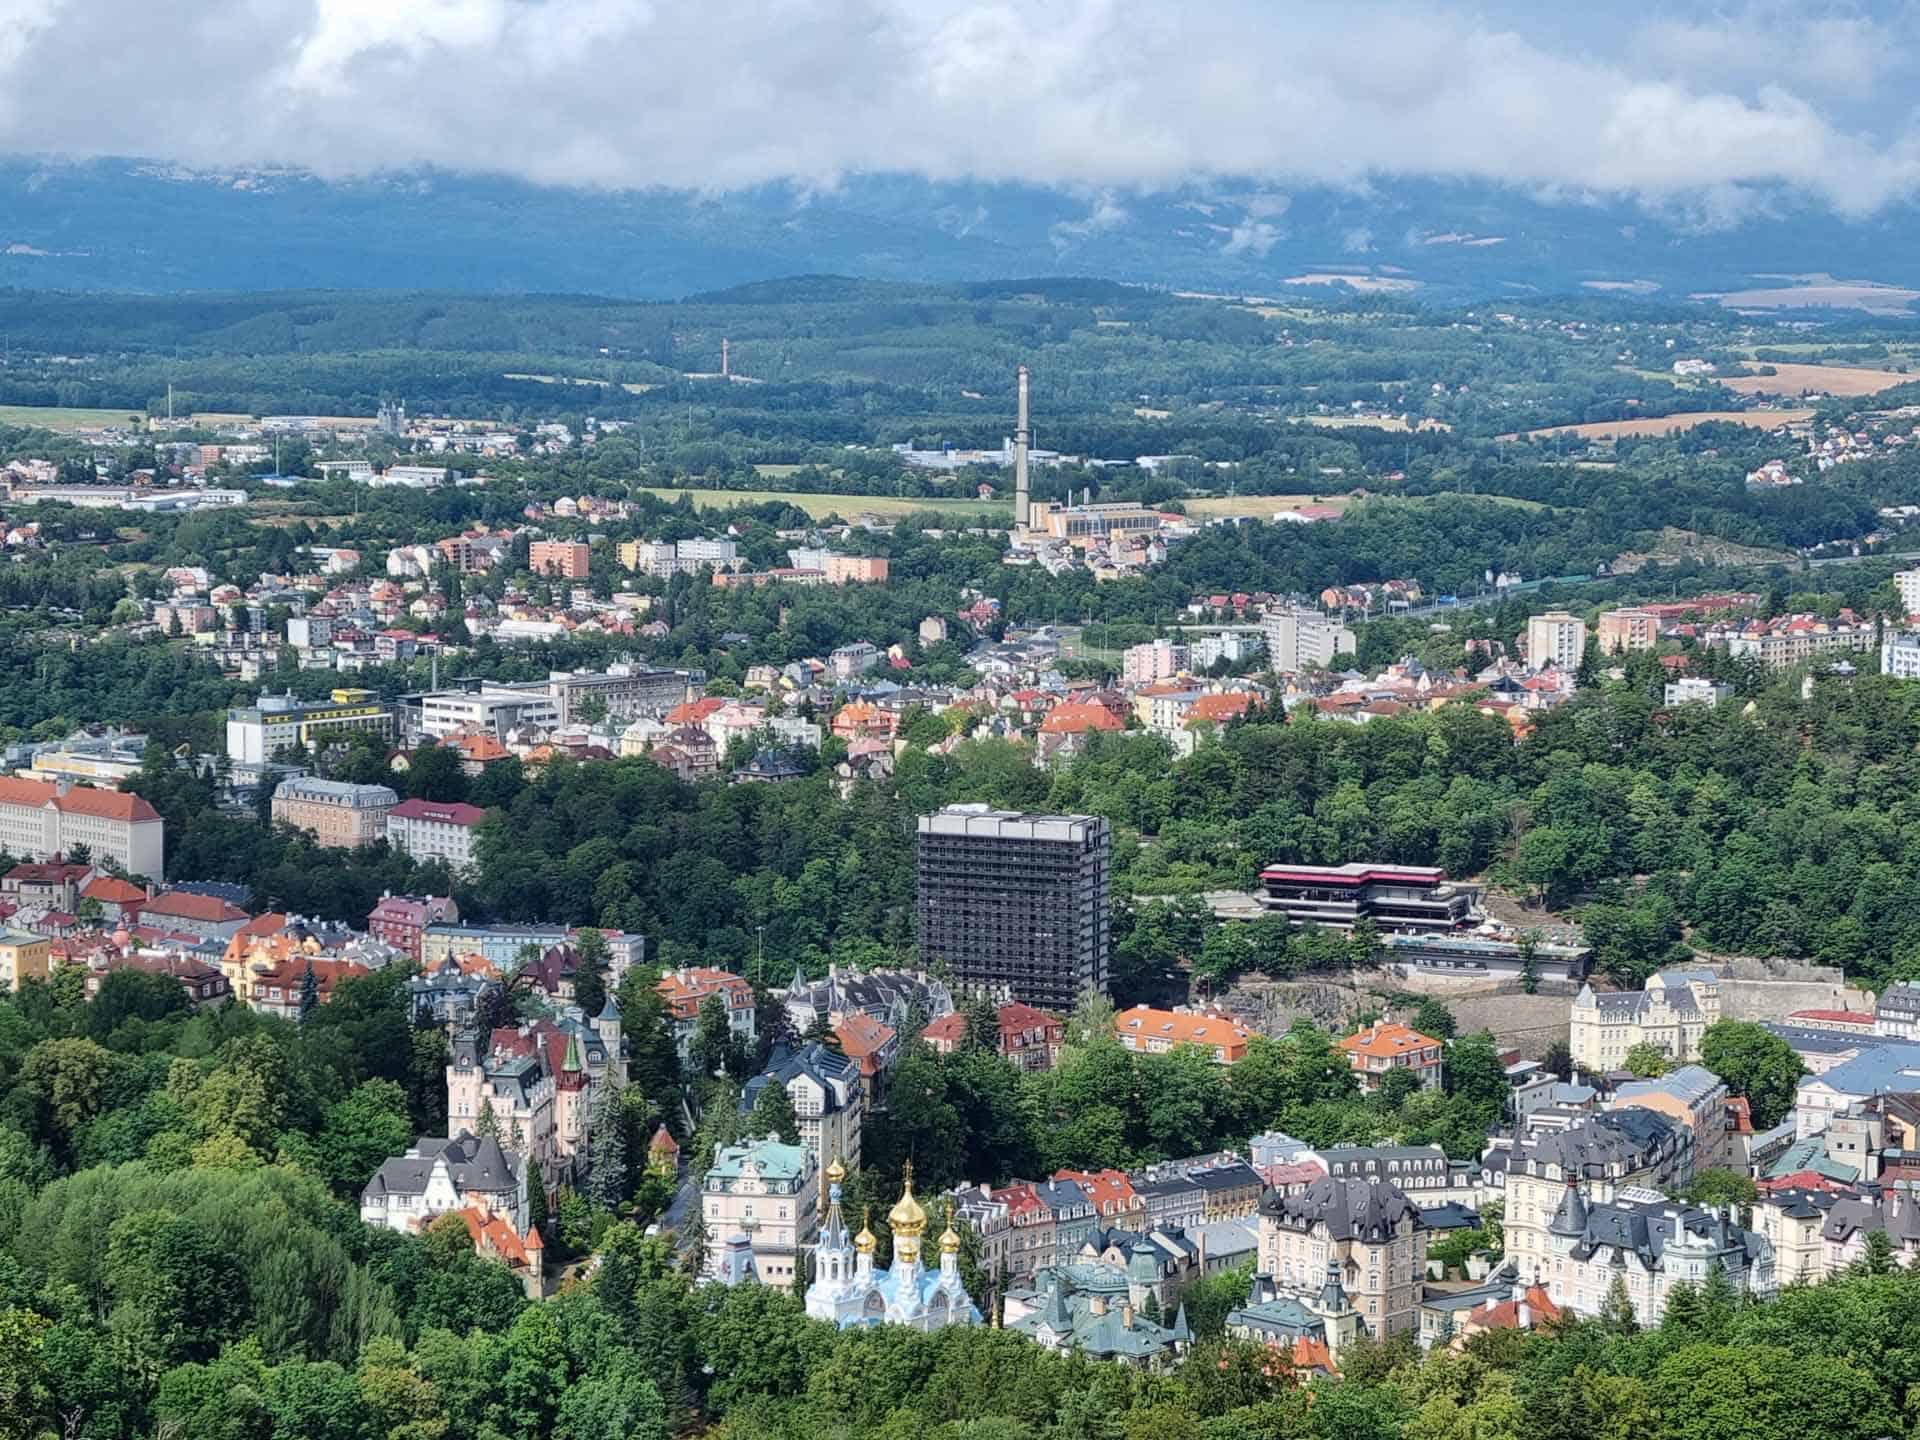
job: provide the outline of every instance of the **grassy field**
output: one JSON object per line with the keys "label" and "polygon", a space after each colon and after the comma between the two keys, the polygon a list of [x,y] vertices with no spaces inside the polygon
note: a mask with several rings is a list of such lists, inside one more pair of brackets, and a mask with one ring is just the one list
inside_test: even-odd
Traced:
{"label": "grassy field", "polygon": [[[1710,422],[1727,422],[1765,430],[1774,430],[1809,419],[1814,412],[1809,409],[1786,410],[1690,412],[1660,417],[1548,427],[1527,432],[1528,437],[1574,436],[1592,439],[1613,439],[1628,436],[1661,436],[1681,432]],[[1517,440],[1517,433],[1498,437],[1503,440]]]}
{"label": "grassy field", "polygon": [[1350,497],[1339,495],[1329,496],[1297,495],[1257,495],[1185,499],[1186,513],[1197,518],[1213,518],[1243,516],[1269,520],[1277,512],[1309,505],[1320,505],[1343,508],[1352,503]]}
{"label": "grassy field", "polygon": [[1011,503],[856,495],[811,494],[770,490],[675,489],[664,487],[643,487],[653,494],[670,501],[689,495],[698,509],[722,509],[741,504],[756,504],[775,501],[791,504],[818,520],[834,513],[849,518],[865,513],[896,517],[913,513],[933,511],[978,522],[1008,522],[1011,518]]}
{"label": "grassy field", "polygon": [[71,431],[108,426],[126,426],[130,416],[139,412],[127,410],[0,405],[0,425],[36,427],[53,431]]}
{"label": "grassy field", "polygon": [[[1728,378],[1721,381],[1728,388],[1742,394],[1765,394],[1798,398],[1806,394],[1820,393],[1849,398],[1872,395],[1896,386],[1920,381],[1920,375],[1902,374],[1891,371],[1816,364],[1775,364],[1772,376],[1759,374]],[[1750,368],[1756,368],[1756,362],[1747,362]]]}

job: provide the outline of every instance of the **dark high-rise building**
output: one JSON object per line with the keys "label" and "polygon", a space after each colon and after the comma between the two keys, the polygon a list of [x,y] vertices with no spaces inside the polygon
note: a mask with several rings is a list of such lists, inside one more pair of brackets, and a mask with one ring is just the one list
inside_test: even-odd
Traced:
{"label": "dark high-rise building", "polygon": [[1043,1008],[1065,1011],[1087,989],[1106,992],[1110,942],[1110,830],[1103,817],[1034,815],[992,810],[983,805],[952,805],[919,820],[917,914],[920,951],[924,959],[944,961],[960,986],[1005,990],[1016,1000]]}

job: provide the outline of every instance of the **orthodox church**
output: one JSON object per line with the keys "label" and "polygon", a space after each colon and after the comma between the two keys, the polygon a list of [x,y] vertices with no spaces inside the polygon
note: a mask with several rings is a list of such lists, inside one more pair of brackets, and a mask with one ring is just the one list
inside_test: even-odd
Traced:
{"label": "orthodox church", "polygon": [[841,1186],[847,1172],[837,1158],[826,1172],[829,1200],[815,1252],[815,1278],[806,1291],[805,1308],[809,1317],[830,1321],[843,1328],[891,1323],[929,1331],[949,1325],[979,1325],[983,1317],[961,1283],[958,1267],[961,1240],[949,1220],[937,1242],[940,1256],[937,1272],[922,1265],[922,1241],[929,1218],[912,1193],[912,1167],[907,1164],[903,1194],[887,1216],[893,1237],[893,1264],[885,1269],[873,1266],[876,1238],[864,1221],[862,1231],[850,1240],[841,1208]]}

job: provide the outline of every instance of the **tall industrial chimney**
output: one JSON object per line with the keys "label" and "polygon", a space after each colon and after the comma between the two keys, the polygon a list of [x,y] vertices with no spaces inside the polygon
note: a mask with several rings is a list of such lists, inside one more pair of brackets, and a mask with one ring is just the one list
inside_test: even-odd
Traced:
{"label": "tall industrial chimney", "polygon": [[1017,370],[1018,394],[1017,424],[1014,436],[1015,487],[1014,518],[1013,522],[1016,533],[1025,531],[1029,523],[1030,500],[1029,496],[1028,453],[1030,439],[1028,402],[1029,374],[1027,367],[1023,363]]}

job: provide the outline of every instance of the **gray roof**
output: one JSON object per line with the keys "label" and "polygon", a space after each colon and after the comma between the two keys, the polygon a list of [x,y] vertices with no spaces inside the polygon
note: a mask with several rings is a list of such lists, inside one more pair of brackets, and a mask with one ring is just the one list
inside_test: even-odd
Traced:
{"label": "gray roof", "polygon": [[1768,1243],[1756,1233],[1734,1224],[1717,1212],[1691,1206],[1672,1206],[1663,1201],[1627,1201],[1589,1204],[1576,1186],[1570,1188],[1550,1224],[1551,1234],[1574,1239],[1570,1254],[1584,1262],[1604,1247],[1635,1255],[1650,1269],[1658,1265],[1677,1226],[1718,1246],[1724,1252],[1744,1251],[1749,1258],[1763,1253]]}
{"label": "gray roof", "polygon": [[843,1107],[839,1092],[845,1091],[847,1104],[851,1104],[860,1084],[858,1062],[828,1049],[818,1042],[811,1042],[794,1051],[774,1054],[766,1071],[748,1081],[742,1092],[739,1107],[743,1114],[752,1111],[763,1088],[775,1080],[784,1087],[803,1074],[811,1078],[823,1089],[823,1110],[830,1114]]}
{"label": "gray roof", "polygon": [[1865,1096],[1887,1092],[1913,1090],[1920,1081],[1920,1044],[1892,1043],[1867,1049],[1853,1059],[1843,1062],[1819,1076],[1801,1083],[1822,1085],[1837,1093]]}
{"label": "gray roof", "polygon": [[1420,1223],[1420,1211],[1399,1187],[1388,1182],[1322,1178],[1293,1194],[1270,1193],[1261,1203],[1261,1211],[1286,1228],[1305,1231],[1317,1223],[1324,1224],[1333,1239],[1375,1242],[1388,1238],[1404,1220]]}
{"label": "gray roof", "polygon": [[1619,1087],[1615,1094],[1616,1102],[1657,1094],[1669,1095],[1691,1106],[1704,1102],[1718,1089],[1724,1089],[1724,1083],[1712,1072],[1699,1065],[1688,1064],[1657,1078],[1637,1081]]}
{"label": "gray roof", "polygon": [[1189,1177],[1204,1190],[1223,1190],[1243,1188],[1250,1186],[1256,1189],[1262,1188],[1263,1180],[1259,1173],[1243,1161],[1229,1164],[1194,1170]]}
{"label": "gray roof", "polygon": [[521,1165],[520,1157],[503,1149],[496,1139],[463,1132],[452,1138],[423,1137],[407,1155],[386,1160],[364,1188],[363,1197],[374,1200],[389,1194],[416,1195],[424,1193],[437,1162],[445,1158],[454,1186],[461,1192],[504,1193],[518,1188]]}
{"label": "gray roof", "polygon": [[1784,1040],[1800,1055],[1849,1056],[1858,1052],[1900,1042],[1894,1038],[1808,1025],[1791,1024],[1782,1022],[1762,1022],[1763,1028],[1769,1033]]}
{"label": "gray roof", "polygon": [[1519,1156],[1543,1165],[1557,1165],[1567,1176],[1604,1175],[1611,1168],[1621,1166],[1630,1171],[1642,1168],[1677,1138],[1676,1122],[1657,1112],[1637,1107],[1597,1114],[1563,1131],[1533,1134],[1519,1144]]}
{"label": "gray roof", "polygon": [[1251,1256],[1257,1249],[1257,1236],[1253,1224],[1243,1219],[1229,1219],[1205,1223],[1195,1227],[1194,1233],[1204,1245],[1205,1256],[1210,1263],[1234,1256]]}
{"label": "gray roof", "polygon": [[1909,1016],[1920,1015],[1920,984],[1902,981],[1889,986],[1879,997],[1876,1013]]}

